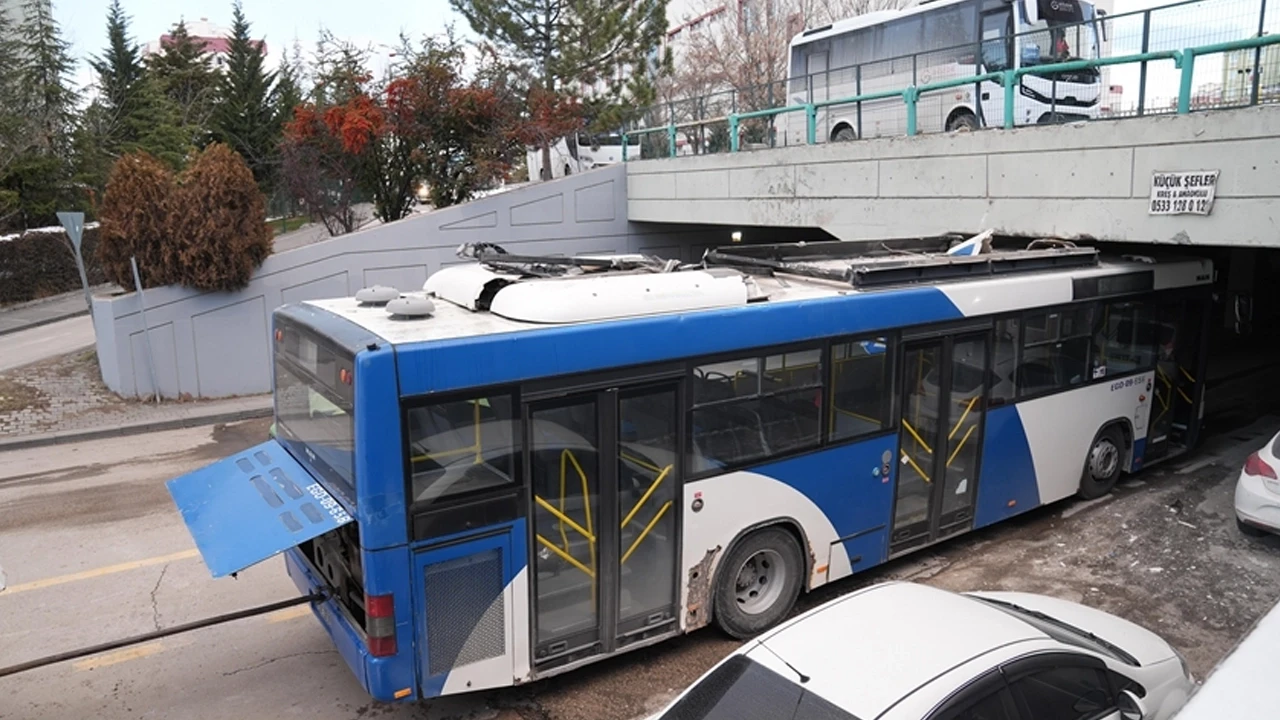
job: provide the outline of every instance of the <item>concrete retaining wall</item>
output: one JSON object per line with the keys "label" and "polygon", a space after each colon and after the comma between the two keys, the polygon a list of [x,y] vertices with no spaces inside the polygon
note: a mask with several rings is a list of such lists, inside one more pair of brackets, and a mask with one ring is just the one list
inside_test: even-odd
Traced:
{"label": "concrete retaining wall", "polygon": [[[144,291],[157,384],[163,396],[223,397],[271,391],[269,330],[271,312],[280,305],[303,300],[350,295],[369,284],[386,284],[405,290],[420,290],[429,272],[459,261],[454,252],[463,242],[490,241],[525,254],[572,254],[613,251],[641,251],[685,259],[694,259],[711,240],[702,228],[676,229],[660,225],[641,227],[626,219],[625,167],[613,166],[550,182],[531,185],[466,204],[406,219],[269,256],[246,289],[233,293],[201,292],[173,286]],[[152,394],[151,373],[136,293],[94,298],[94,321],[99,362],[106,385],[123,396],[146,396]]]}
{"label": "concrete retaining wall", "polygon": [[[1007,234],[1090,238],[1129,242],[1280,247],[1280,105],[1187,115],[898,138],[628,163],[628,217],[634,221],[696,222],[738,226],[803,226],[820,228],[846,240],[912,236],[992,228]],[[1156,170],[1221,170],[1212,215],[1148,216],[1151,176]]]}

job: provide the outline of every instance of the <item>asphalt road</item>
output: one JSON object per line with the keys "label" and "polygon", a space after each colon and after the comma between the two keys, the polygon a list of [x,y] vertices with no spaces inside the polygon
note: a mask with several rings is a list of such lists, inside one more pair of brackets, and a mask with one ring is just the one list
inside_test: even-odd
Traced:
{"label": "asphalt road", "polygon": [[[195,429],[0,454],[0,562],[9,586],[0,593],[0,666],[297,595],[277,558],[232,578],[211,580],[164,488],[163,481],[257,442],[265,435],[266,420],[217,429]],[[952,589],[1010,589],[1043,592],[1101,607],[1157,630],[1183,651],[1201,678],[1280,596],[1280,538],[1248,539],[1239,534],[1231,517],[1231,491],[1241,460],[1280,425],[1280,418],[1269,418],[1209,440],[1198,452],[1128,479],[1112,496],[1088,503],[1066,501],[938,546],[803,597],[797,612],[866,584],[905,577]],[[18,720],[54,718],[181,718],[231,720],[247,717],[496,719],[553,720],[632,720],[654,709],[736,646],[711,629],[528,686],[412,706],[371,704],[306,608],[296,608],[0,679],[0,717]]]}
{"label": "asphalt road", "polygon": [[7,334],[0,341],[0,371],[10,369],[91,346],[96,342],[91,317],[85,315]]}
{"label": "asphalt road", "polygon": [[[298,595],[278,558],[246,570],[235,579],[211,579],[165,489],[164,481],[262,440],[268,421],[251,421],[228,430],[192,429],[0,454],[0,558],[9,586],[0,593],[0,667]],[[0,717],[8,719],[129,718],[239,719],[248,717],[355,718],[369,714],[372,705],[307,607],[303,606],[0,679]],[[466,707],[484,704],[472,699],[436,705],[430,712],[414,707],[378,708],[378,718],[467,717]]]}

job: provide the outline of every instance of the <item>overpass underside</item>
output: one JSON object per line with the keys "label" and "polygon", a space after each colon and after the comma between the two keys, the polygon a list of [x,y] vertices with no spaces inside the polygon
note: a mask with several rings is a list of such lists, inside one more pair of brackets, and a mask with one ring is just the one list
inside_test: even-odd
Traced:
{"label": "overpass underside", "polygon": [[[1001,234],[1124,242],[1247,248],[1280,248],[1280,105],[1244,109],[1061,125],[871,140],[633,162],[626,164],[628,219],[634,222],[688,223],[746,228],[819,228],[842,240],[906,237],[992,229]],[[1152,215],[1152,176],[1168,171],[1219,171],[1210,214]]]}

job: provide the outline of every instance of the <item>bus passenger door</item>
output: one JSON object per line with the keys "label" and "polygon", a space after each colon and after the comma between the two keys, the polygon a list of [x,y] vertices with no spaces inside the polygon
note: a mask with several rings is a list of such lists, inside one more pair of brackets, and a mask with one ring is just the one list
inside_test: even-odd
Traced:
{"label": "bus passenger door", "polygon": [[1193,445],[1198,432],[1203,403],[1203,383],[1199,382],[1205,365],[1202,351],[1206,313],[1206,302],[1196,298],[1166,302],[1157,307],[1154,328],[1156,347],[1156,368],[1147,443],[1144,453],[1144,464],[1156,461]]}
{"label": "bus passenger door", "polygon": [[680,480],[677,450],[679,438],[678,384],[673,382],[634,388],[613,388],[531,403],[525,409],[528,438],[527,475],[532,492],[532,570],[533,665],[536,673],[595,655],[610,653],[631,643],[676,632],[678,493]]}
{"label": "bus passenger door", "polygon": [[900,406],[899,459],[889,554],[894,555],[972,528],[983,422],[990,377],[987,331],[904,344]]}

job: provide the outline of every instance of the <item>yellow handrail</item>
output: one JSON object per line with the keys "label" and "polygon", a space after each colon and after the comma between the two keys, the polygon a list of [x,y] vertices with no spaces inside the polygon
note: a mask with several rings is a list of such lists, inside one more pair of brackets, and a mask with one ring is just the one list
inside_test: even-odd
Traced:
{"label": "yellow handrail", "polygon": [[647,461],[621,451],[620,455],[622,459],[654,472],[660,472],[664,469]]}
{"label": "yellow handrail", "polygon": [[932,482],[930,478],[915,462],[905,451],[900,450],[902,456],[916,471],[927,484]]}
{"label": "yellow handrail", "polygon": [[952,439],[980,397],[976,396],[971,399],[965,410],[951,431],[948,436],[948,440]]}
{"label": "yellow handrail", "polygon": [[483,464],[482,450],[480,404],[479,400],[473,400],[474,416],[473,415],[475,457],[474,464]]}
{"label": "yellow handrail", "polygon": [[672,501],[668,500],[649,523],[637,537],[622,557],[620,563],[625,563],[640,543],[656,525],[672,505]]}
{"label": "yellow handrail", "polygon": [[[591,543],[594,544],[595,540],[594,534],[584,528],[575,521],[557,509],[544,499],[535,495],[535,502],[546,510],[563,523],[580,534]],[[567,551],[567,534],[565,547]]]}
{"label": "yellow handrail", "polygon": [[977,424],[970,426],[948,459],[946,465],[949,468],[954,460],[969,438],[976,428]]}
{"label": "yellow handrail", "polygon": [[881,420],[851,411],[840,408],[833,408],[833,412],[838,412],[841,414],[859,419],[863,421],[878,425],[881,425]]}
{"label": "yellow handrail", "polygon": [[620,527],[625,528],[627,524],[631,521],[643,505],[655,491],[672,469],[673,465],[668,465],[657,477],[648,489],[622,521]]}
{"label": "yellow handrail", "polygon": [[1196,381],[1194,377],[1184,368],[1180,365],[1177,366],[1179,370],[1190,382],[1195,383]]}
{"label": "yellow handrail", "polygon": [[593,582],[593,594],[595,575],[592,570],[573,557],[539,534],[535,536],[542,545],[587,575]]}
{"label": "yellow handrail", "polygon": [[902,424],[908,431],[924,449],[928,454],[933,454],[933,451],[912,426],[904,419]]}

